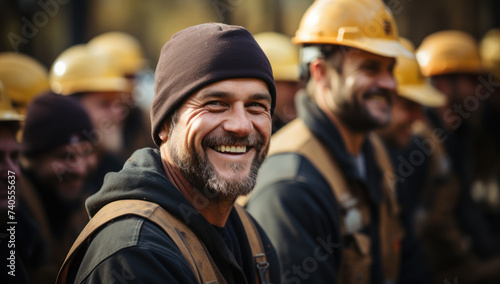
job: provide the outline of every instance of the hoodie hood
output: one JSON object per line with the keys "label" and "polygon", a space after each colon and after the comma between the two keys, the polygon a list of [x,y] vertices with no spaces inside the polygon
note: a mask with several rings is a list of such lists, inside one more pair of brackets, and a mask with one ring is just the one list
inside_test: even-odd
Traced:
{"label": "hoodie hood", "polygon": [[92,217],[104,206],[111,202],[126,199],[137,199],[149,201],[157,203],[178,217],[183,217],[179,209],[179,205],[185,203],[189,203],[179,191],[170,182],[167,178],[162,167],[161,157],[158,149],[153,149],[149,148],[136,151],[125,163],[122,170],[118,172],[111,172],[106,175],[102,187],[98,192],[87,199],[86,204],[88,214]]}

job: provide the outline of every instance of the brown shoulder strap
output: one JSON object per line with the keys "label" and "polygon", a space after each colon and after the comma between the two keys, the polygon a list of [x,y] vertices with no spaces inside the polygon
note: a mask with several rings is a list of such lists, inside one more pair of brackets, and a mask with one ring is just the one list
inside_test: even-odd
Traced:
{"label": "brown shoulder strap", "polygon": [[[206,248],[193,232],[181,221],[157,204],[150,202],[139,200],[120,200],[111,203],[105,206],[94,216],[83,230],[71,248],[59,272],[56,283],[66,283],[70,265],[77,251],[81,247],[91,234],[103,225],[118,217],[126,215],[136,215],[152,221],[162,228],[172,239],[181,251],[183,255],[188,262],[192,270],[197,277],[199,283],[227,283],[211,258]],[[205,264],[211,263],[210,267]]]}
{"label": "brown shoulder strap", "polygon": [[380,137],[374,133],[370,133],[369,138],[374,150],[375,158],[378,164],[383,172],[384,179],[384,183],[394,192],[395,188],[395,180],[390,177],[394,174],[394,169],[388,153]]}
{"label": "brown shoulder strap", "polygon": [[256,266],[257,272],[257,282],[262,284],[269,283],[269,273],[267,269],[269,266],[261,238],[259,233],[253,221],[248,214],[242,207],[236,204],[234,206],[240,218],[245,230],[251,249],[254,262]]}
{"label": "brown shoulder strap", "polygon": [[388,204],[393,214],[399,214],[399,208],[398,203],[396,197],[396,188],[394,174],[394,168],[388,154],[387,150],[384,145],[380,137],[375,134],[376,133],[372,133],[368,136],[373,147],[375,155],[377,162],[382,171],[383,177],[383,190],[385,191],[385,195],[388,200]]}
{"label": "brown shoulder strap", "polygon": [[429,172],[434,174],[432,176],[440,176],[449,174],[449,167],[447,162],[446,153],[442,143],[439,143],[441,140],[437,135],[430,127],[430,123],[427,119],[422,121],[417,121],[412,124],[412,133],[428,141],[432,150],[430,150],[430,165]]}
{"label": "brown shoulder strap", "polygon": [[382,187],[384,200],[381,207],[380,214],[380,236],[383,274],[387,280],[396,280],[399,274],[400,252],[400,245],[404,233],[398,218],[399,208],[396,196],[395,187],[394,171],[393,166],[386,149],[381,140],[376,134],[372,133],[369,137],[374,150],[376,160],[383,173],[383,183]]}

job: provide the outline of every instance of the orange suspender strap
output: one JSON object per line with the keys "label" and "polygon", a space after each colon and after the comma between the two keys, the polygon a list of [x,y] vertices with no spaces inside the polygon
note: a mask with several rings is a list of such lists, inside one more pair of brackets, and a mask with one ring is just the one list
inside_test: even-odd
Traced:
{"label": "orange suspender strap", "polygon": [[382,188],[384,201],[380,213],[381,249],[383,264],[382,266],[384,275],[388,279],[395,281],[399,275],[399,270],[401,247],[401,241],[404,235],[404,231],[398,219],[399,207],[395,190],[395,186],[394,169],[386,149],[379,137],[372,133],[369,137],[375,152],[375,157],[383,174],[383,184]]}
{"label": "orange suspender strap", "polygon": [[119,200],[106,205],[92,218],[76,240],[69,252],[59,272],[56,283],[66,283],[70,265],[76,253],[92,233],[105,224],[118,217],[126,215],[136,215],[142,217],[151,221],[159,226],[169,235],[180,250],[197,278],[199,283],[214,283],[226,284],[225,280],[210,256],[206,248],[193,232],[181,221],[157,204],[151,202],[139,200]]}
{"label": "orange suspender strap", "polygon": [[376,160],[383,173],[384,183],[386,187],[390,190],[393,195],[395,190],[394,168],[391,161],[388,153],[380,137],[373,133],[369,134],[369,138],[374,150]]}

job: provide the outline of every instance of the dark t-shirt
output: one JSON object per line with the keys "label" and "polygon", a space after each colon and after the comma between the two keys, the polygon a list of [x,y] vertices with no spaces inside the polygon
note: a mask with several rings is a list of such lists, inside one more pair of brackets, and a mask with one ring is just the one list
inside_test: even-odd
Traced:
{"label": "dark t-shirt", "polygon": [[213,226],[220,235],[224,241],[229,250],[233,255],[236,261],[240,267],[242,267],[243,259],[242,261],[241,250],[240,245],[238,237],[235,232],[231,222],[227,222],[226,226],[222,228],[217,226]]}

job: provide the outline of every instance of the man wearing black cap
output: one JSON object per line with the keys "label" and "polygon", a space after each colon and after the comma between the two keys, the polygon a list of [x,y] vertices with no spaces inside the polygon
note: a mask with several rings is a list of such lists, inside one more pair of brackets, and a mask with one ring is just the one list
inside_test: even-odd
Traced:
{"label": "man wearing black cap", "polygon": [[[248,283],[280,283],[277,257],[267,237],[259,226],[237,207],[232,205],[237,197],[249,193],[253,188],[258,169],[267,155],[271,133],[271,117],[275,104],[275,90],[271,67],[263,52],[248,31],[241,27],[213,23],[190,27],[175,34],[162,49],[155,75],[155,95],[151,110],[153,140],[160,149],[140,149],[131,156],[120,172],[108,174],[101,190],[87,200],[87,208],[92,218],[90,225],[98,229],[80,236],[86,242],[77,242],[78,249],[69,253],[69,263],[63,264],[58,283],[111,283],[115,280],[148,283]],[[155,219],[143,209],[149,206],[167,217]],[[124,208],[140,208],[124,216],[107,218]],[[254,254],[255,235],[263,250],[261,254]],[[161,224],[172,221],[174,234]],[[206,261],[197,262],[199,254],[206,256]],[[98,224],[100,219],[113,220],[102,225]],[[206,269],[216,277],[206,277]],[[197,244],[200,250],[192,250]],[[181,239],[180,246],[176,239]]]}
{"label": "man wearing black cap", "polygon": [[[29,213],[21,199],[21,192],[20,181],[21,175],[19,161],[20,145],[16,138],[18,132],[25,117],[19,114],[12,105],[9,96],[6,92],[1,80],[0,82],[0,232],[0,253],[3,257],[0,261],[0,282],[5,283],[32,283],[36,270],[42,262],[41,252],[45,250],[38,233],[38,227],[34,225]],[[15,269],[21,267],[25,269]]]}
{"label": "man wearing black cap", "polygon": [[22,186],[23,197],[37,224],[40,228],[45,243],[49,249],[45,261],[46,268],[43,281],[36,279],[40,283],[56,277],[58,269],[71,245],[88,221],[84,206],[85,197],[83,189],[86,180],[95,168],[96,162],[96,156],[92,146],[83,133],[92,130],[92,124],[88,115],[81,104],[73,98],[62,96],[49,92],[38,97],[28,106],[22,139],[20,160],[24,179]]}

